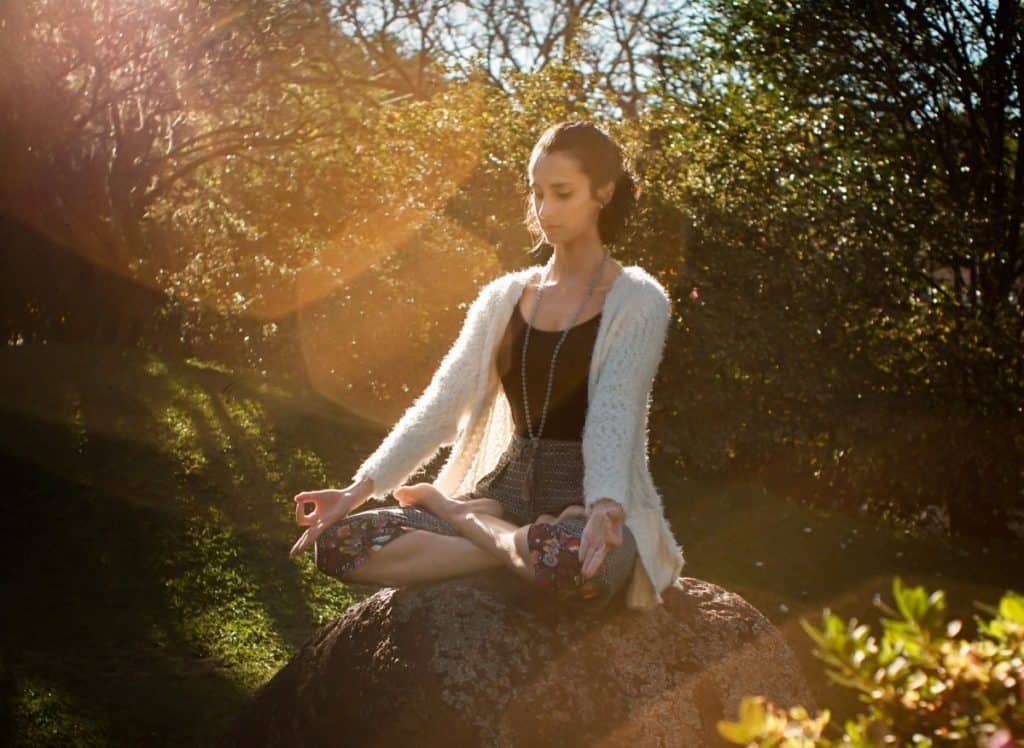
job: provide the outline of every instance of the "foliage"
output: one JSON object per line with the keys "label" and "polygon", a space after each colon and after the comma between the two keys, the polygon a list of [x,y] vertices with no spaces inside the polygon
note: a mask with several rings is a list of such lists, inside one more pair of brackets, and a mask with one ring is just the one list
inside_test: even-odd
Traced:
{"label": "foliage", "polygon": [[[835,3],[822,15],[813,3],[703,0],[691,14],[673,7],[621,17],[627,3],[598,4],[537,36],[513,3],[478,8],[474,42],[455,51],[447,13],[430,2],[376,14],[377,4],[344,4],[334,16],[328,3],[260,1],[230,11],[210,2],[125,4],[118,0],[30,0],[0,9],[0,50],[8,71],[0,85],[0,152],[12,167],[0,175],[3,227],[18,238],[4,257],[4,334],[11,343],[84,340],[134,346],[252,369],[315,390],[382,425],[392,422],[428,380],[477,288],[498,273],[548,258],[527,256],[525,169],[531,145],[543,127],[565,118],[593,118],[621,141],[637,169],[643,191],[634,233],[613,249],[620,261],[648,268],[674,295],[676,319],[652,412],[658,443],[686,475],[754,479],[777,493],[911,523],[933,518],[940,532],[1007,534],[1024,484],[1024,313],[1019,225],[1024,209],[1017,74],[1022,19],[1004,3],[994,15],[962,3]],[[534,67],[518,64],[531,50],[510,53],[510,28],[520,40],[542,39]]]}
{"label": "foliage", "polygon": [[[650,146],[651,223],[680,225],[685,261],[677,293],[681,333],[664,388],[673,398],[664,420],[680,437],[678,466],[694,474],[745,472],[781,493],[912,523],[933,516],[938,530],[981,535],[1006,532],[1022,481],[1024,387],[1019,351],[1024,333],[1018,236],[999,234],[1006,215],[1021,215],[1024,197],[1014,179],[1021,118],[1004,62],[1013,49],[981,42],[983,37],[1020,35],[1020,18],[985,17],[957,2],[907,10],[909,4],[833,4],[825,15],[812,3],[711,3],[691,56],[665,59],[643,122]],[[908,40],[922,39],[924,24],[949,13],[973,19],[958,30],[979,35],[969,46],[992,52],[949,65],[945,39],[907,49]],[[966,94],[972,111],[984,111],[989,131],[954,106],[940,105]],[[967,264],[987,274],[988,291],[965,284]],[[1007,144],[978,145],[1000,132]],[[988,188],[1001,202],[971,194]],[[972,247],[993,247],[983,262]]]}
{"label": "foliage", "polygon": [[830,680],[859,692],[859,699],[867,704],[867,711],[846,722],[840,735],[826,736],[830,714],[828,709],[813,717],[800,705],[783,710],[762,697],[748,695],[742,700],[739,722],[719,721],[719,733],[735,744],[762,746],[846,746],[905,745],[928,746],[959,745],[1010,746],[1024,735],[1024,595],[1008,590],[996,608],[977,606],[995,615],[988,622],[975,615],[980,639],[955,638],[963,623],[957,620],[946,621],[945,595],[940,589],[928,595],[922,587],[904,587],[899,577],[893,578],[893,597],[899,611],[883,608],[894,618],[882,619],[883,632],[880,640],[854,618],[845,623],[826,608],[822,630],[801,618],[801,625],[819,646],[813,653],[827,664]]}

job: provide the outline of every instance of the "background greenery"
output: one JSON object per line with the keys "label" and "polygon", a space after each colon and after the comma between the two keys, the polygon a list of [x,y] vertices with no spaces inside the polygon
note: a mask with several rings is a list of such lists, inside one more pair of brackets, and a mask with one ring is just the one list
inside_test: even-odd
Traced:
{"label": "background greenery", "polygon": [[[1022,21],[1017,3],[877,3],[730,2],[550,4],[553,23],[517,12],[520,3],[366,3],[253,0],[233,7],[201,1],[29,0],[0,7],[0,210],[3,251],[3,465],[13,489],[5,589],[17,613],[5,639],[4,684],[12,740],[33,743],[62,733],[85,743],[178,743],[208,738],[252,689],[272,675],[316,625],[337,613],[355,594],[286,554],[295,535],[291,496],[299,490],[343,484],[428,380],[480,285],[501,272],[546,259],[527,255],[525,163],[539,131],[562,118],[593,118],[624,143],[643,185],[640,214],[615,256],[654,273],[673,294],[676,318],[654,396],[652,463],[688,562],[686,572],[737,590],[774,618],[814,672],[805,635],[792,624],[797,611],[859,609],[897,573],[948,589],[950,600],[995,599],[1015,580],[1024,515],[1022,165]],[[818,678],[822,701],[840,697]]]}

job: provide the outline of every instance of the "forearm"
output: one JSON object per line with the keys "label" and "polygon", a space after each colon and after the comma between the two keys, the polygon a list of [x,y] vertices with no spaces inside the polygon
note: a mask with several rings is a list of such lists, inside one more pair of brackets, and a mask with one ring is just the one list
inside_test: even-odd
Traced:
{"label": "forearm", "polygon": [[367,502],[370,497],[373,496],[374,487],[374,483],[373,479],[367,476],[355,482],[351,485],[349,490],[358,497],[357,504],[356,502],[349,511],[350,513]]}
{"label": "forearm", "polygon": [[445,407],[432,403],[419,403],[410,408],[388,434],[377,449],[363,461],[352,477],[352,482],[368,481],[372,483],[369,496],[380,499],[384,498],[416,472],[437,453],[440,448],[451,442],[456,433],[459,404],[453,401]]}

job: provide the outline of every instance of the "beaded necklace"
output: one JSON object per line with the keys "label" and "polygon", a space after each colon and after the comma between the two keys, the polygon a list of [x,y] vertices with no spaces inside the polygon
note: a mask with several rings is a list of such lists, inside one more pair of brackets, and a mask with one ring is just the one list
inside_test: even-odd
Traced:
{"label": "beaded necklace", "polygon": [[536,436],[533,431],[528,402],[526,365],[529,336],[539,308],[543,289],[554,260],[545,267],[544,274],[538,287],[530,319],[526,328],[521,357],[521,371],[523,391],[523,404],[529,441],[526,447],[526,470],[522,491],[523,499],[531,506],[535,488],[534,481],[534,461],[540,445],[540,438],[546,418],[553,382],[556,360],[562,344],[573,327],[583,308],[592,295],[603,270],[604,266],[610,255],[609,251],[605,249],[604,256],[589,281],[587,292],[579,305],[569,326],[565,328],[555,346],[550,363],[545,397]]}

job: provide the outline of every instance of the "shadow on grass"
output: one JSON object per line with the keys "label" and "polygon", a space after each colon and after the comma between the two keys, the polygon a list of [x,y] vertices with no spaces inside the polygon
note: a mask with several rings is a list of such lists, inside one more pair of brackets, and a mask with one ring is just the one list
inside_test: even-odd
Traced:
{"label": "shadow on grass", "polygon": [[297,561],[286,554],[297,533],[290,496],[306,487],[336,485],[319,453],[344,461],[337,447],[337,422],[310,414],[310,406],[276,399],[227,373],[186,365],[171,368],[143,352],[44,346],[6,352],[0,356],[0,469],[9,490],[2,581],[7,611],[0,682],[4,699],[3,744],[52,744],[54,740],[142,745],[211,743],[254,689],[271,677],[320,623],[333,617],[360,594],[317,572],[309,554]]}

